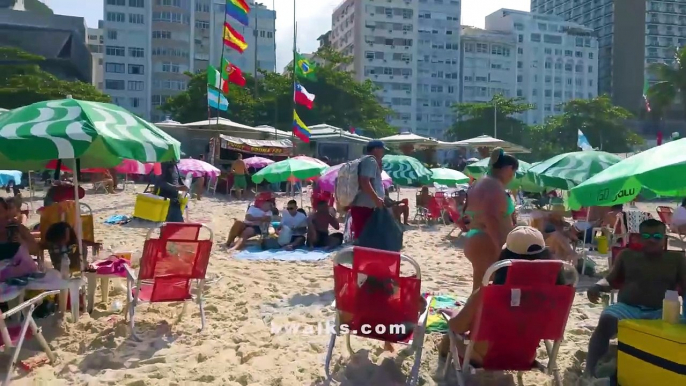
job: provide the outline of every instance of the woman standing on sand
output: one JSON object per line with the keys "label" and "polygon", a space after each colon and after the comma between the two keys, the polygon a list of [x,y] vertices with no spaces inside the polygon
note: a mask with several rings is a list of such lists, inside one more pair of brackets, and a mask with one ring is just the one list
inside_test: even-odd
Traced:
{"label": "woman standing on sand", "polygon": [[501,148],[495,148],[491,154],[489,165],[490,169],[488,175],[475,182],[468,192],[468,208],[465,212],[471,219],[469,231],[466,235],[464,253],[473,266],[473,291],[481,286],[482,278],[489,266],[496,262],[504,244],[507,235],[513,228],[512,215],[515,209],[515,204],[510,195],[506,193],[505,187],[513,178],[518,167],[518,160],[511,155],[505,154]]}

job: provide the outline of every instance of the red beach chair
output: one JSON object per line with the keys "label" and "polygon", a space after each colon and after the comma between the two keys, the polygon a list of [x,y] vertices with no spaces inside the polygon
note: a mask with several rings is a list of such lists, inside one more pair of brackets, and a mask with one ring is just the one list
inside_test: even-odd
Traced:
{"label": "red beach chair", "polygon": [[[474,327],[468,337],[449,332],[451,347],[444,370],[444,377],[452,360],[460,386],[465,386],[465,378],[474,367],[470,362],[476,341],[488,341],[489,347],[480,369],[487,371],[522,371],[539,370],[553,376],[556,386],[561,386],[562,382],[556,362],[558,353],[575,293],[576,277],[573,285],[557,285],[556,281],[564,263],[560,261],[539,261],[505,260],[493,264],[484,275],[482,291],[482,303],[476,317]],[[508,268],[506,283],[502,285],[488,284],[491,277],[498,269]],[[543,339],[549,360],[547,366],[540,364],[536,359],[537,349]],[[457,339],[469,341],[464,358],[459,357],[455,343]],[[569,269],[576,274],[577,270]]]}
{"label": "red beach chair", "polygon": [[[148,232],[140,262],[140,268],[137,275],[131,268],[125,265],[127,272],[128,313],[132,337],[136,340],[140,340],[135,333],[134,318],[136,305],[140,302],[184,302],[183,316],[188,301],[195,299],[191,293],[191,280],[198,281],[196,297],[200,310],[201,324],[200,332],[205,326],[205,316],[202,296],[206,273],[213,242],[213,233],[210,228],[202,224],[183,224],[191,230],[193,226],[206,228],[209,232],[209,239],[202,240],[186,238],[187,233],[175,223],[167,223],[162,226],[161,230],[162,236],[170,236],[170,238],[148,238],[152,232]],[[181,229],[176,233],[172,232],[173,229]]]}
{"label": "red beach chair", "polygon": [[[160,238],[163,239],[188,240],[198,240],[201,228],[204,226],[199,223],[187,223],[183,222],[179,223],[171,222],[165,222],[160,228]],[[156,229],[154,228],[148,232],[147,238],[150,238],[150,234]]]}
{"label": "red beach chair", "polygon": [[[396,252],[391,252],[355,246],[346,248],[337,253],[334,258],[334,283],[336,319],[335,332],[331,334],[325,364],[326,377],[331,380],[330,365],[337,335],[345,334],[347,348],[351,356],[355,353],[350,344],[350,335],[412,346],[415,351],[415,361],[410,374],[406,381],[406,385],[417,385],[418,375],[428,311],[428,307],[419,315],[422,298],[420,291],[421,283],[421,274],[419,265],[411,258]],[[414,267],[416,274],[408,277],[400,277],[400,261],[406,261]],[[430,304],[431,299],[426,299],[426,305]]]}
{"label": "red beach chair", "polygon": [[[36,324],[32,314],[36,307],[44,299],[49,296],[59,295],[59,290],[43,292],[37,296],[20,304],[4,313],[0,311],[0,352],[6,353],[10,353],[13,348],[12,356],[8,366],[3,385],[9,385],[23,344],[28,339],[35,338],[44,351],[48,359],[51,363],[55,363],[55,356],[42,334],[41,330]],[[4,323],[8,318],[18,313],[23,313],[23,321],[20,325],[9,327]]]}

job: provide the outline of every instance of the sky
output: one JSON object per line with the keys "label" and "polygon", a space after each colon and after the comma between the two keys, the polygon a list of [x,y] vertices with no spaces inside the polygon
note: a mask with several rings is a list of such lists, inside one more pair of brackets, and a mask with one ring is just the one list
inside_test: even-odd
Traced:
{"label": "sky", "polygon": [[[297,46],[299,51],[305,53],[315,51],[318,47],[317,37],[329,30],[331,26],[331,13],[337,5],[343,2],[343,0],[295,0],[296,4],[296,20],[298,24],[298,33]],[[293,0],[259,0],[271,9],[274,2],[277,14],[276,26],[277,68],[283,68],[292,58],[291,50],[293,38]],[[462,0],[462,24],[483,28],[485,16],[501,8],[505,8],[528,11],[530,7],[530,0]],[[41,0],[59,14],[85,17],[88,27],[97,27],[98,20],[103,18],[103,0]]]}

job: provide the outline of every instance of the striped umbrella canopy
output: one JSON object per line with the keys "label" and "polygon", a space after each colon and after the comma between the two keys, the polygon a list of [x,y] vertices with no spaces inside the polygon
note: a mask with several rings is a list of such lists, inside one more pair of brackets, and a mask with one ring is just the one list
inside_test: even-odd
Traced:
{"label": "striped umbrella canopy", "polygon": [[322,164],[305,159],[300,159],[291,158],[268,165],[252,176],[252,181],[257,184],[261,183],[265,180],[270,183],[283,182],[292,178],[298,180],[303,180],[314,177],[320,176],[321,172],[328,167]]}
{"label": "striped umbrella canopy", "polygon": [[420,161],[413,157],[402,155],[385,155],[382,159],[383,170],[390,176],[394,183],[401,185],[408,186],[420,184],[431,184],[431,171],[424,166]]}
{"label": "striped umbrella canopy", "polygon": [[[544,188],[538,184],[538,180],[536,176],[528,174],[527,171],[534,165],[539,163],[530,164],[527,162],[519,160],[519,167],[514,178],[507,187],[509,189],[520,189],[529,192],[539,192],[544,190]],[[476,179],[480,178],[488,172],[489,167],[489,158],[486,158],[469,165],[467,165],[464,171],[466,175],[470,176]]]}
{"label": "striped umbrella canopy", "polygon": [[219,176],[221,171],[214,166],[204,161],[196,159],[189,158],[187,159],[182,159],[177,165],[179,172],[185,175],[190,174],[194,177],[198,177],[206,175],[213,178]]}
{"label": "striped umbrella canopy", "polygon": [[0,165],[12,169],[40,169],[48,160],[63,159],[81,159],[81,168],[114,167],[120,164],[123,159],[130,159],[146,163],[170,161],[180,159],[180,143],[176,140],[152,124],[116,105],[71,99],[39,102],[12,110],[0,116]]}
{"label": "striped umbrella canopy", "polygon": [[453,185],[467,183],[469,182],[469,177],[462,173],[456,170],[445,168],[433,168],[429,170],[433,173],[432,174],[431,181],[441,184],[448,185]]}
{"label": "striped umbrella canopy", "polygon": [[558,155],[541,162],[527,170],[527,173],[532,175],[538,184],[547,188],[552,188],[565,190],[569,190],[585,181],[613,165],[621,161],[620,157],[610,153],[599,151],[578,151]]}

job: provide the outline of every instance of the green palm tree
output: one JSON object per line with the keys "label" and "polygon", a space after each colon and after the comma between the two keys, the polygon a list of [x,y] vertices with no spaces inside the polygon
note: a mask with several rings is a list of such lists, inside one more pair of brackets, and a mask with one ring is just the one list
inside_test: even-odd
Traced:
{"label": "green palm tree", "polygon": [[647,90],[647,94],[650,105],[652,116],[661,118],[668,109],[677,102],[681,104],[682,113],[686,114],[686,48],[681,48],[676,51],[675,56],[675,62],[672,66],[664,63],[653,63],[648,68],[649,73],[655,76],[659,81],[653,85]]}

